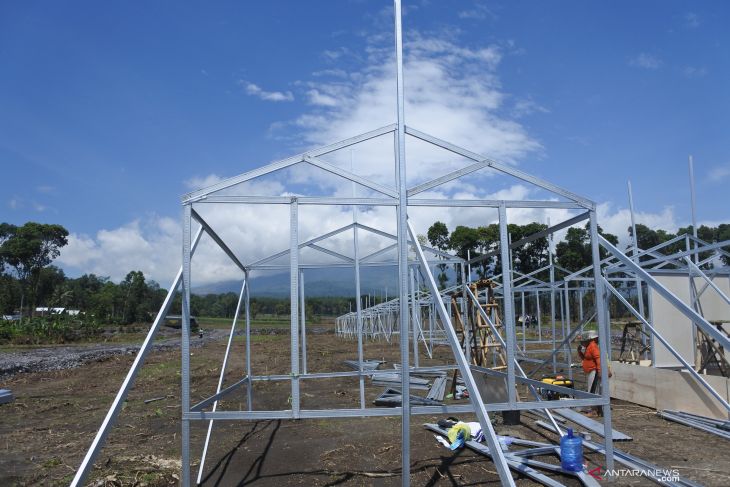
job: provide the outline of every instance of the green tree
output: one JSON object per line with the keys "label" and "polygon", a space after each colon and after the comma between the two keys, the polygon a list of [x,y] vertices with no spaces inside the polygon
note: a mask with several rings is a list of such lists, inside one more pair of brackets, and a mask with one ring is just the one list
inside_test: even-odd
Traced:
{"label": "green tree", "polygon": [[[549,248],[547,236],[534,240],[514,249],[513,254],[516,270],[524,274],[528,274],[548,264],[548,252]],[[512,235],[513,241],[526,237],[547,229],[547,225],[534,222],[519,227],[519,235]]]}
{"label": "green tree", "polygon": [[[479,234],[475,228],[464,226],[457,226],[451,234],[450,236],[449,243],[450,248],[455,251],[456,255],[466,260],[469,257],[474,258],[480,255],[477,251],[479,244]],[[460,267],[457,267],[457,280],[461,281],[461,274]]]}
{"label": "green tree", "polygon": [[67,244],[68,231],[62,225],[52,224],[42,224],[34,222],[28,222],[20,227],[5,224],[2,230],[4,234],[2,244],[0,248],[0,261],[14,269],[17,276],[23,286],[23,291],[21,295],[21,313],[24,299],[27,294],[36,290],[41,269],[49,265],[60,253],[60,248]]}
{"label": "green tree", "polygon": [[[589,229],[589,222],[584,228],[572,227],[568,229],[565,240],[559,242],[556,246],[556,257],[558,265],[572,272],[580,270],[592,264],[592,253]],[[598,226],[598,233],[613,245],[618,245],[618,239],[615,235],[604,232],[600,226]],[[607,254],[605,250],[601,247],[600,252],[600,259],[606,258]]]}
{"label": "green tree", "polygon": [[[730,224],[720,224],[717,228],[717,240],[721,242],[730,240]],[[723,254],[721,257],[722,262],[727,266],[730,265],[730,256]],[[730,246],[723,248],[723,250],[730,253]]]}
{"label": "green tree", "polygon": [[447,251],[450,247],[450,241],[448,228],[443,222],[437,221],[427,230],[427,237],[432,247],[442,251]]}
{"label": "green tree", "polygon": [[[437,221],[428,229],[427,237],[432,247],[445,252],[449,249],[450,245],[449,231],[446,225],[443,222]],[[448,280],[446,273],[446,264],[438,264],[439,271],[438,280],[440,289],[444,289]]]}
{"label": "green tree", "polygon": [[122,315],[122,324],[128,324],[146,321],[147,317],[147,310],[145,304],[148,289],[145,280],[144,274],[140,271],[131,271],[119,285],[124,301]]}

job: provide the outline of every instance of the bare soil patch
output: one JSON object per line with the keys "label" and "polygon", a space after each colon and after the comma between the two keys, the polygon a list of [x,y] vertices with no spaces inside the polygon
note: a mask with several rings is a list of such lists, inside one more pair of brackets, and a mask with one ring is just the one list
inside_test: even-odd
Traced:
{"label": "bare soil patch", "polygon": [[[206,463],[204,485],[309,486],[345,485],[360,486],[395,486],[401,483],[400,417],[279,421],[216,422]],[[68,485],[133,360],[133,354],[113,354],[71,369],[18,373],[4,380],[1,387],[13,389],[17,401],[0,406],[0,485]],[[151,353],[99,458],[88,482],[92,485],[177,485],[179,481],[180,437],[180,350],[162,349]],[[709,486],[730,485],[726,440],[657,418],[652,410],[624,402],[613,403],[614,427],[634,437],[634,442],[615,443],[616,447],[667,468],[677,468],[683,476]],[[424,486],[500,485],[492,462],[467,450],[452,452],[438,445],[421,423],[437,421],[437,417],[413,416],[411,423],[411,483]],[[302,408],[359,407],[358,380],[350,378],[302,381]],[[191,351],[193,403],[214,393],[226,340],[209,340]],[[329,332],[309,336],[308,371],[349,370],[341,361],[356,358],[356,342],[339,339]],[[289,337],[285,334],[261,334],[252,336],[252,359],[255,374],[283,374],[289,369]],[[275,408],[288,410],[289,382],[256,382],[254,409]],[[541,441],[555,441],[555,436],[534,425],[534,421],[523,413],[521,426],[504,427],[497,416],[496,432]],[[385,369],[399,358],[398,344],[366,343],[365,358],[386,359]],[[236,336],[226,384],[243,376],[245,359],[242,339]],[[197,466],[208,423],[192,422],[193,479],[197,473]],[[241,388],[221,403],[220,410],[246,409],[246,392]],[[448,363],[449,349],[440,347],[432,360],[421,355],[421,365]],[[365,396],[369,406],[383,388],[368,385]],[[655,485],[644,478],[625,478],[619,485]],[[591,466],[603,466],[601,455],[586,455]],[[518,486],[538,485],[529,479],[518,478]],[[579,485],[567,477],[557,476],[565,485]],[[145,405],[144,399],[165,397]]]}

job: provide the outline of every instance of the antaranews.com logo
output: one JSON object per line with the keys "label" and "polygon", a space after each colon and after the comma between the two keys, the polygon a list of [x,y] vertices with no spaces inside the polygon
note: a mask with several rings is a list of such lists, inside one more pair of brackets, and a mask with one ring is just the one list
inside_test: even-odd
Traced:
{"label": "antaranews.com logo", "polygon": [[608,478],[637,477],[648,477],[663,482],[675,482],[680,480],[679,470],[675,469],[617,469],[607,470],[600,466],[588,471],[588,474],[598,480],[604,480]]}

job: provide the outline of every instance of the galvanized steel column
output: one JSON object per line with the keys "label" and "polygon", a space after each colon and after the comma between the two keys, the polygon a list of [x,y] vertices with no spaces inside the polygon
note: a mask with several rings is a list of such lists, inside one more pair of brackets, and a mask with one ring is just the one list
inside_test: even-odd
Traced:
{"label": "galvanized steel column", "polygon": [[183,247],[182,304],[181,351],[181,405],[182,423],[181,440],[182,444],[181,467],[181,486],[189,487],[191,474],[190,469],[190,420],[185,417],[190,411],[190,301],[191,275],[191,216],[192,204],[185,204],[183,210]]}
{"label": "galvanized steel column", "polygon": [[306,333],[306,312],[304,288],[304,270],[302,269],[299,273],[300,304],[301,324],[301,369],[303,374],[307,374],[307,356]]}
{"label": "galvanized steel column", "polygon": [[[400,330],[401,368],[401,389],[403,398],[408,398],[410,390],[408,332],[409,326],[408,291],[408,245],[406,168],[403,63],[403,51],[401,17],[401,0],[394,0],[396,68],[397,127],[395,144],[396,163],[397,167],[396,176],[398,192],[397,221],[398,262],[399,282]],[[402,400],[402,485],[406,487],[410,486],[410,400]]]}
{"label": "galvanized steel column", "polygon": [[246,284],[245,288],[245,355],[246,353],[245,362],[246,372],[248,380],[247,383],[247,406],[249,411],[251,411],[253,407],[253,383],[252,376],[251,353],[251,332],[250,309],[250,274],[248,270],[245,273]]}
{"label": "galvanized steel column", "polygon": [[[363,410],[366,406],[365,401],[363,366],[364,355],[363,348],[363,332],[362,311],[361,296],[360,273],[360,265],[359,244],[358,225],[354,225],[353,228],[355,282],[356,300],[356,321],[357,339],[359,382],[360,402],[360,406]],[[353,219],[356,224],[357,221],[357,209],[353,207]]]}
{"label": "galvanized steel column", "polygon": [[611,350],[610,324],[606,320],[607,314],[603,283],[601,276],[599,242],[595,209],[591,210],[589,220],[594,279],[596,315],[598,323],[599,341],[603,356],[601,360],[601,376],[602,398],[607,402],[603,407],[604,421],[606,461],[606,470],[613,470],[614,466],[610,398],[610,391],[608,379],[608,367],[610,362]]}
{"label": "galvanized steel column", "polygon": [[300,406],[299,369],[299,338],[298,327],[299,323],[298,316],[298,290],[299,264],[298,260],[299,254],[298,223],[298,201],[296,197],[292,197],[290,207],[290,303],[291,319],[290,323],[291,345],[291,402],[293,417],[298,420],[299,416]]}
{"label": "galvanized steel column", "polygon": [[514,301],[512,293],[512,279],[511,264],[509,250],[507,224],[506,207],[503,202],[499,207],[500,248],[502,263],[502,280],[504,317],[503,324],[506,336],[507,374],[508,401],[512,407],[516,402],[515,371],[514,361],[515,339],[515,330]]}
{"label": "galvanized steel column", "polygon": [[417,299],[417,284],[415,268],[411,266],[410,270],[412,290],[411,295],[411,327],[413,335],[413,355],[414,367],[419,367],[418,346],[419,332],[418,334],[419,327],[417,319],[417,315],[420,311]]}

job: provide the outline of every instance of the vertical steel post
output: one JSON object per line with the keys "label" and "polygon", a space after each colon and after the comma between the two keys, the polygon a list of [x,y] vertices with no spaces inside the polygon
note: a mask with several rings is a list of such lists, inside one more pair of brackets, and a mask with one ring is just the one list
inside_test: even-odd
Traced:
{"label": "vertical steel post", "polygon": [[507,374],[508,401],[510,406],[514,406],[516,402],[515,371],[514,361],[515,343],[515,331],[514,300],[512,292],[512,264],[510,258],[508,239],[506,207],[503,202],[499,207],[500,246],[502,265],[502,282],[503,296],[504,318],[503,324],[506,336]]}
{"label": "vertical steel post", "polygon": [[464,263],[460,263],[462,279],[462,298],[460,307],[461,309],[463,329],[464,339],[464,350],[467,361],[471,364],[472,344],[471,329],[469,325],[470,321],[469,321],[467,301],[467,292],[468,280],[465,273],[465,267]]}
{"label": "vertical steel post", "polygon": [[190,465],[190,420],[185,417],[190,410],[190,300],[191,278],[191,224],[192,204],[186,204],[183,208],[183,245],[182,308],[181,345],[181,412],[182,416],[181,447],[181,486],[189,487],[191,478]]}
{"label": "vertical steel post", "polygon": [[410,270],[412,290],[411,309],[411,314],[412,320],[411,327],[413,335],[413,357],[414,367],[419,367],[419,359],[418,354],[419,326],[417,320],[417,314],[420,310],[417,300],[417,284],[414,267],[411,267]]}
{"label": "vertical steel post", "polygon": [[[407,215],[407,193],[405,139],[404,91],[403,68],[403,50],[401,16],[401,0],[394,0],[396,67],[397,130],[396,139],[396,179],[398,188],[397,229],[399,284],[400,326],[401,372],[401,389],[403,398],[409,397],[410,385],[410,377],[408,335],[409,324],[408,301],[408,238]],[[403,400],[401,409],[402,417],[402,487],[409,487],[410,481],[410,400]]]}
{"label": "vertical steel post", "polygon": [[[360,271],[359,239],[358,232],[358,226],[354,224],[353,229],[354,255],[354,259],[356,302],[356,320],[358,360],[360,403],[360,408],[365,409],[365,390],[363,370],[363,362],[364,358],[363,345],[363,328],[362,315],[361,294]],[[353,207],[353,219],[357,223],[357,209]]]}
{"label": "vertical steel post", "polygon": [[[639,263],[639,259],[637,255],[639,250],[638,238],[635,221],[635,214],[631,181],[628,179],[628,191],[630,210],[632,232],[633,238],[633,251],[632,253],[635,258],[635,262]],[[645,313],[643,297],[643,285],[641,280],[637,277],[635,280],[637,291],[637,297],[640,314],[645,317]],[[642,346],[646,346],[646,328],[642,322],[642,331],[645,332],[641,334],[641,340]],[[648,356],[648,352],[644,351],[644,356],[645,360]]]}
{"label": "vertical steel post", "polygon": [[538,343],[542,343],[541,328],[541,312],[540,301],[539,290],[535,290],[536,304],[537,317],[538,337]]}
{"label": "vertical steel post", "polygon": [[247,284],[245,288],[245,362],[247,382],[247,406],[249,411],[253,410],[253,384],[252,375],[251,352],[251,331],[250,308],[250,273],[247,269],[245,273],[245,279]]}
{"label": "vertical steel post", "polygon": [[[693,161],[693,157],[691,154],[689,157],[689,175],[690,181],[691,203],[692,223],[693,231],[693,235],[696,239],[698,235],[697,231],[696,214],[695,182],[694,177]],[[699,257],[699,253],[695,253],[694,258],[695,264],[697,264]],[[692,243],[695,249],[697,248],[697,243],[696,241]]]}
{"label": "vertical steel post", "polygon": [[523,353],[526,353],[526,335],[525,300],[525,295],[524,291],[521,291],[521,307],[522,325],[523,341]]}
{"label": "vertical steel post", "polygon": [[[550,260],[550,267],[549,271],[550,279],[550,313],[552,332],[552,350],[555,350],[556,344],[556,333],[555,310],[555,287],[554,289],[555,279],[554,266],[552,260],[552,251],[549,258]],[[553,361],[553,374],[557,373],[557,354],[554,353],[552,363]]]}
{"label": "vertical steel post", "polygon": [[[653,303],[652,290],[648,288],[647,291],[648,318],[648,320],[652,327],[654,327],[654,312]],[[651,366],[655,368],[656,366],[656,351],[655,346],[654,333],[652,333],[649,338],[650,340],[650,354]]]}
{"label": "vertical steel post", "polygon": [[[584,289],[583,288],[583,281],[579,281],[579,301],[578,299],[579,307],[579,322],[582,323],[584,319],[583,301],[585,293]],[[582,329],[581,332],[582,334]]]}
{"label": "vertical steel post", "polygon": [[300,303],[301,325],[301,367],[302,373],[307,374],[307,356],[306,333],[306,312],[304,288],[304,270],[302,269],[299,274]]}
{"label": "vertical steel post", "polygon": [[601,277],[600,258],[597,224],[595,210],[591,210],[589,219],[592,257],[593,263],[595,297],[596,315],[598,323],[599,341],[603,357],[601,361],[601,378],[602,396],[606,403],[603,407],[605,436],[606,470],[613,470],[614,466],[610,396],[610,390],[608,378],[608,369],[611,358],[611,346],[610,325],[607,321],[607,312],[603,284]]}
{"label": "vertical steel post", "polygon": [[293,417],[299,419],[300,404],[299,363],[299,337],[298,300],[299,254],[298,223],[298,199],[292,196],[290,206],[290,298],[291,318],[290,322],[291,344],[291,401]]}
{"label": "vertical steel post", "polygon": [[470,250],[468,248],[467,251],[467,277],[466,282],[470,282],[471,280],[471,272],[472,274],[471,264],[470,260],[471,260],[470,254]]}
{"label": "vertical steel post", "polygon": [[[563,329],[563,335],[561,338],[565,339],[570,332],[571,328],[570,305],[569,301],[570,291],[568,282],[565,282],[565,317]],[[569,364],[568,369],[569,378],[572,382],[573,377],[572,362],[572,352],[571,348],[570,343],[566,343],[565,347],[567,356],[565,362]]]}

